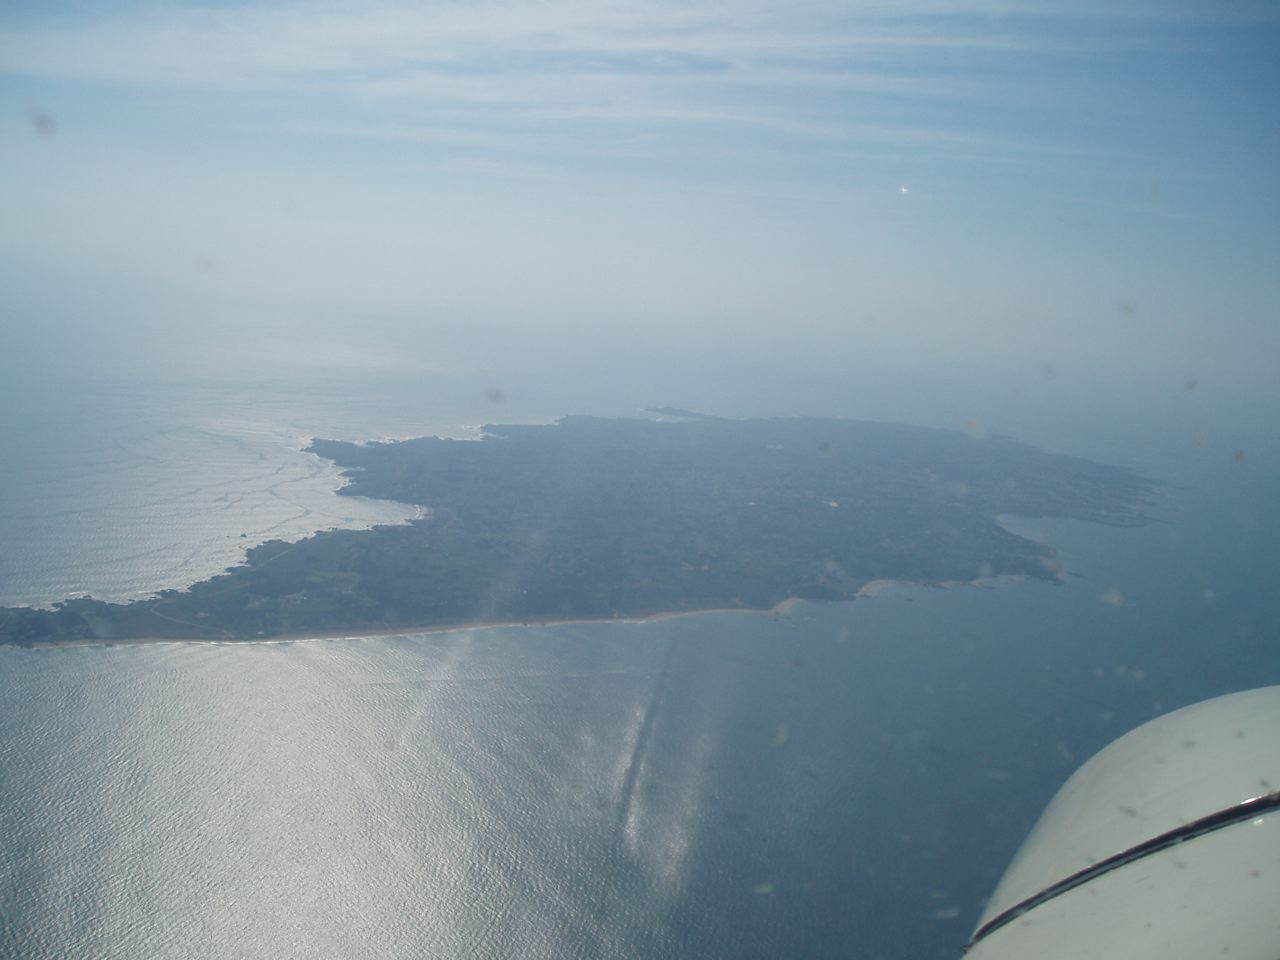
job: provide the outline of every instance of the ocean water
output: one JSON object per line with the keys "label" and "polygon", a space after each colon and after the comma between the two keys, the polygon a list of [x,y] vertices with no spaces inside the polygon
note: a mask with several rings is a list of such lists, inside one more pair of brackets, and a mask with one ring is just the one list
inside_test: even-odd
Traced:
{"label": "ocean water", "polygon": [[[272,538],[296,539],[328,527],[358,528],[408,519],[418,512],[402,504],[332,496],[341,482],[335,465],[302,451],[312,436],[332,434],[360,439],[425,433],[468,434],[465,424],[404,415],[393,403],[382,415],[361,420],[358,402],[341,410],[330,395],[267,384],[168,384],[99,381],[7,402],[0,421],[4,453],[0,522],[0,604],[45,606],[71,595],[86,593],[117,602],[191,584],[242,560],[246,548]],[[359,427],[376,421],[372,436]]]}
{"label": "ocean water", "polygon": [[[1070,575],[1063,585],[1026,582],[945,590],[903,585],[850,604],[800,604],[786,617],[714,613],[647,622],[458,631],[377,639],[233,645],[167,644],[0,651],[0,958],[427,957],[955,957],[1011,855],[1057,786],[1095,750],[1152,715],[1228,691],[1280,681],[1280,564],[1274,452],[1258,434],[1241,464],[1219,443],[1125,449],[1122,430],[1097,446],[1166,480],[1150,526],[1127,530],[1059,520],[1009,519],[1015,529],[1055,545]],[[297,449],[312,433],[351,437],[463,431],[484,407],[338,389],[226,388],[115,391],[73,415],[53,402],[10,422],[5,466],[3,602],[48,602],[75,590],[122,597],[189,582],[234,561],[248,543],[326,526],[398,520],[404,508],[333,497],[336,476]],[[488,419],[544,419],[558,411],[505,408]]]}

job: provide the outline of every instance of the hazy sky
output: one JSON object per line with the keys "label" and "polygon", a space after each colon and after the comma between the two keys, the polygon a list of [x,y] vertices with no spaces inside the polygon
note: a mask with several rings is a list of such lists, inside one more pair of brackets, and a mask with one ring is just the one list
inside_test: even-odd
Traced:
{"label": "hazy sky", "polygon": [[0,349],[28,366],[82,348],[93,361],[144,365],[157,355],[228,370],[287,362],[323,369],[449,370],[509,348],[514,358],[558,351],[601,366],[676,357],[688,364],[901,370],[1018,371],[1183,384],[1190,377],[1264,391],[1280,379],[1280,5],[1273,3],[924,0],[603,2],[55,4],[6,2],[0,8],[0,286],[6,290]]}

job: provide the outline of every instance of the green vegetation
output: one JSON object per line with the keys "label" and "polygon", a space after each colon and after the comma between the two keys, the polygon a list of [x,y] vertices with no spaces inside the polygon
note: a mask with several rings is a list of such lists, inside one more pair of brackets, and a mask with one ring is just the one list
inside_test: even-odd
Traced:
{"label": "green vegetation", "polygon": [[899,425],[823,419],[725,420],[666,410],[679,421],[566,418],[551,426],[488,425],[481,442],[431,438],[363,445],[317,439],[309,449],[347,469],[345,495],[385,498],[430,507],[427,519],[369,530],[323,532],[295,544],[270,541],[250,551],[244,564],[189,588],[124,605],[74,598],[49,611],[0,607],[0,642],[24,643],[123,638],[247,639],[308,632],[365,631],[473,623],[615,617],[707,608],[768,608],[786,598],[849,599],[870,579],[889,578],[931,583],[998,575],[1055,576],[1051,549],[1005,531],[993,519],[997,513],[1063,516],[1114,524],[1137,524],[1152,483],[1125,470],[1039,450],[1004,438],[977,440],[960,433]]}

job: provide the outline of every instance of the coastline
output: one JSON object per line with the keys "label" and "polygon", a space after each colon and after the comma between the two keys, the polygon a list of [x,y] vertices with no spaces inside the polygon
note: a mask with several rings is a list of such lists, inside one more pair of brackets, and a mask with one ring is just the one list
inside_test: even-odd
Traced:
{"label": "coastline", "polygon": [[[948,590],[966,587],[976,587],[984,589],[993,589],[1003,584],[1023,583],[1032,578],[1025,574],[1016,573],[982,576],[967,580],[926,581],[880,578],[869,581],[856,592],[855,599],[863,599],[879,597],[892,589],[904,586],[914,586]],[[1055,573],[1055,579],[1060,579]]]}
{"label": "coastline", "polygon": [[973,578],[967,581],[958,580],[931,582],[885,578],[878,578],[866,582],[850,597],[835,601],[806,600],[791,595],[769,608],[730,607],[662,611],[623,617],[536,619],[517,621],[473,621],[454,624],[435,624],[395,629],[311,631],[247,638],[185,638],[163,637],[103,638],[40,642],[26,645],[27,649],[49,649],[79,647],[127,646],[157,644],[203,644],[226,645],[292,643],[344,640],[370,640],[499,629],[560,627],[581,624],[643,624],[678,618],[710,614],[743,614],[781,619],[789,615],[802,602],[848,602],[879,597],[897,587],[914,586],[948,590],[963,587],[994,589],[1004,583],[1020,583],[1029,579],[1024,573]]}
{"label": "coastline", "polygon": [[780,619],[789,615],[802,598],[789,596],[770,608],[710,608],[664,611],[624,617],[586,618],[510,621],[473,621],[454,624],[437,624],[396,629],[313,631],[248,638],[183,638],[161,637],[101,638],[43,642],[28,644],[27,649],[49,649],[75,647],[124,646],[173,643],[180,644],[217,644],[224,645],[290,643],[315,641],[380,639],[493,629],[558,627],[579,624],[641,624],[676,618],[709,614],[746,614]]}
{"label": "coastline", "polygon": [[[1000,473],[1026,480],[974,489],[984,510],[959,510],[945,551],[935,550],[932,513],[958,510],[947,486],[919,490],[924,508],[895,487],[922,428],[800,418],[658,427],[649,421],[567,416],[555,422],[555,443],[545,427],[513,425],[491,427],[503,443],[458,445],[433,436],[392,443],[313,440],[303,451],[344,468],[338,494],[390,502],[413,512],[358,536],[340,527],[297,540],[268,540],[249,549],[244,562],[182,590],[162,590],[136,608],[83,596],[42,609],[0,608],[0,641],[38,647],[156,642],[280,642],[438,633],[443,631],[594,622],[639,622],[706,612],[750,612],[786,615],[788,599],[766,610],[743,602],[796,591],[825,600],[877,597],[899,583],[946,588],[967,583],[984,586],[995,568],[1060,579],[1065,575],[1050,546],[1008,530],[1018,510],[1111,522],[1116,511],[1135,512],[1150,484],[1124,471],[1088,461],[1062,463],[1016,442],[989,454],[935,430],[945,466],[953,471],[994,458]],[[487,603],[486,584],[509,560],[526,528],[547,511],[570,519],[537,535],[550,571],[539,590],[550,598],[521,605]],[[872,475],[815,467],[809,459],[787,460],[785,469],[757,452],[830,435],[846,441],[849,450],[875,450]],[[522,481],[526,461],[545,469],[588,464],[601,495],[582,513],[564,510],[552,485]],[[687,591],[670,581],[672,569],[709,548],[744,557],[751,588],[733,588],[731,564]],[[685,461],[699,465],[702,493],[689,509],[695,521],[705,514],[716,536],[705,544],[663,504],[681,493]],[[766,511],[745,510],[733,497],[742,471],[762,471],[762,482],[787,481],[790,495]],[[609,450],[622,441],[647,479],[640,505],[618,497]],[[602,559],[582,568],[580,548],[603,534],[645,544],[640,556],[625,563]],[[605,592],[562,606],[554,594],[609,587],[612,579],[651,578],[660,588],[614,601]],[[906,557],[879,556],[866,536],[893,528],[905,544]],[[841,542],[822,567],[816,572],[812,542]],[[860,509],[827,512],[840,504],[828,494],[853,495]],[[415,526],[436,514],[424,502],[444,503],[443,523]],[[436,588],[450,592],[449,603],[432,598]],[[881,569],[907,578],[873,577]]]}

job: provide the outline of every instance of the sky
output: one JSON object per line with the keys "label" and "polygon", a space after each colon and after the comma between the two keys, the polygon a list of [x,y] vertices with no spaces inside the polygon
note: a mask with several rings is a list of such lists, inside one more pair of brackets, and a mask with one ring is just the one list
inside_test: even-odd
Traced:
{"label": "sky", "polygon": [[1060,378],[1095,391],[1219,388],[1245,400],[1275,399],[1280,341],[1280,4],[1246,3],[941,0],[747,0],[358,3],[32,3],[0,2],[0,283],[7,320],[0,332],[1,365],[28,376],[51,365],[159,376],[252,376],[292,370],[433,375],[523,364],[555,376],[589,368],[603,382],[655,369],[752,381],[874,375],[895,381]]}

